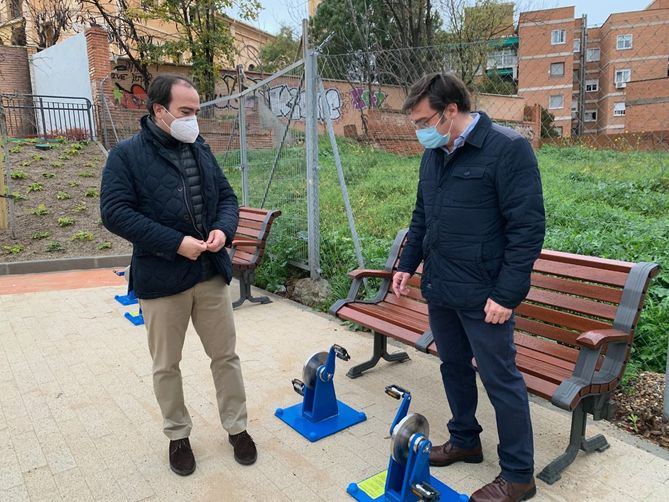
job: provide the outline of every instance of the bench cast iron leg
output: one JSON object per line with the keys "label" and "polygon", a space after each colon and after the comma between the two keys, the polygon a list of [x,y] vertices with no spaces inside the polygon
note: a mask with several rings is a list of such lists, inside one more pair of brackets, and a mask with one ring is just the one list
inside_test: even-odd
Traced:
{"label": "bench cast iron leg", "polygon": [[384,335],[374,332],[374,337],[373,354],[371,359],[349,369],[347,376],[352,379],[360,377],[363,372],[374,367],[378,363],[381,358],[389,362],[404,362],[410,359],[406,352],[398,352],[391,354],[388,353],[387,348],[387,339]]}
{"label": "bench cast iron leg", "polygon": [[252,303],[266,304],[271,302],[270,298],[265,296],[259,297],[253,297],[251,293],[251,285],[253,282],[253,273],[248,270],[244,270],[239,278],[240,292],[240,298],[232,304],[233,308],[237,308],[247,300]]}
{"label": "bench cast iron leg", "polygon": [[572,413],[572,420],[570,438],[570,442],[565,452],[550,463],[536,476],[548,484],[553,484],[561,478],[561,474],[574,460],[579,450],[587,452],[597,451],[601,452],[607,449],[609,445],[605,437],[600,434],[588,439],[585,438],[585,433],[587,421],[587,414],[583,408],[582,402]]}

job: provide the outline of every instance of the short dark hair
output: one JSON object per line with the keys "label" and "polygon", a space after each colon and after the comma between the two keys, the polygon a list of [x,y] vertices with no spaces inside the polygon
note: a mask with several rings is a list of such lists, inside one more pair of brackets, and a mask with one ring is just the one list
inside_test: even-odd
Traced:
{"label": "short dark hair", "polygon": [[184,85],[194,88],[195,86],[193,82],[188,78],[183,76],[172,74],[162,74],[155,77],[149,86],[147,94],[147,108],[151,116],[154,116],[153,104],[159,104],[168,109],[172,97],[171,94],[172,87],[177,84]]}
{"label": "short dark hair", "polygon": [[458,112],[471,112],[471,99],[470,94],[465,85],[459,78],[451,74],[431,73],[422,77],[412,85],[402,107],[402,111],[406,113],[410,111],[423,99],[427,97],[432,108],[437,111],[443,112],[449,104],[454,103],[458,106]]}

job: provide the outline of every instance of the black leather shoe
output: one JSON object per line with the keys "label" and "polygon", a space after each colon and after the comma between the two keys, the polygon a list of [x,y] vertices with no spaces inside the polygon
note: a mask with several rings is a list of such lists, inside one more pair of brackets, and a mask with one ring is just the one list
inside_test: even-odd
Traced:
{"label": "black leather shoe", "polygon": [[169,460],[172,471],[181,476],[187,476],[193,473],[196,467],[195,459],[188,438],[184,438],[178,440],[170,441],[169,450]]}
{"label": "black leather shoe", "polygon": [[235,460],[242,465],[250,465],[256,462],[257,458],[257,451],[255,443],[246,430],[236,435],[229,435],[229,442],[233,447]]}

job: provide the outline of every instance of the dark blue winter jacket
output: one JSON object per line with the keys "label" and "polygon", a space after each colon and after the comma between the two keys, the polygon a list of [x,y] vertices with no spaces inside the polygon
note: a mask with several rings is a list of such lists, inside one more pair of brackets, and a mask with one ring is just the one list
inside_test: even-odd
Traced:
{"label": "dark blue winter jacket", "polygon": [[[224,232],[227,246],[231,245],[238,223],[238,201],[209,147],[200,136],[191,147],[199,168],[204,202],[202,232],[195,226],[193,205],[183,172],[170,160],[170,156],[148,129],[145,116],[142,120],[142,130],[133,137],[118,144],[110,153],[103,173],[101,187],[101,215],[103,223],[107,229],[131,242],[133,250],[129,288],[141,299],[150,299],[172,295],[193,287],[202,279],[203,260],[193,261],[176,253],[185,235],[206,240],[210,231],[218,229]],[[209,253],[215,268],[229,284],[232,277],[232,264],[226,249],[222,249],[217,253]]]}
{"label": "dark blue winter jacket", "polygon": [[532,267],[542,248],[545,230],[545,221],[541,181],[536,159],[529,142],[512,129],[493,124],[488,116],[482,113],[479,121],[468,136],[464,145],[449,156],[443,149],[427,149],[421,162],[416,205],[412,216],[407,245],[401,256],[399,270],[413,274],[423,259],[424,267],[421,284],[422,293],[428,303],[458,309],[482,309],[488,298],[507,308],[515,308],[528,294]]}

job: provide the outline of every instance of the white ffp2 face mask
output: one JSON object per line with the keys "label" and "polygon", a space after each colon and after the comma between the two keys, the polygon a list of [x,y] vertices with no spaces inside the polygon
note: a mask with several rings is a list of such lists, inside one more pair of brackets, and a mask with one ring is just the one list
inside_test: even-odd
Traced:
{"label": "white ffp2 face mask", "polygon": [[197,119],[195,115],[178,118],[176,118],[166,109],[165,109],[174,119],[170,125],[170,133],[173,138],[184,143],[194,143],[199,135],[199,127]]}

